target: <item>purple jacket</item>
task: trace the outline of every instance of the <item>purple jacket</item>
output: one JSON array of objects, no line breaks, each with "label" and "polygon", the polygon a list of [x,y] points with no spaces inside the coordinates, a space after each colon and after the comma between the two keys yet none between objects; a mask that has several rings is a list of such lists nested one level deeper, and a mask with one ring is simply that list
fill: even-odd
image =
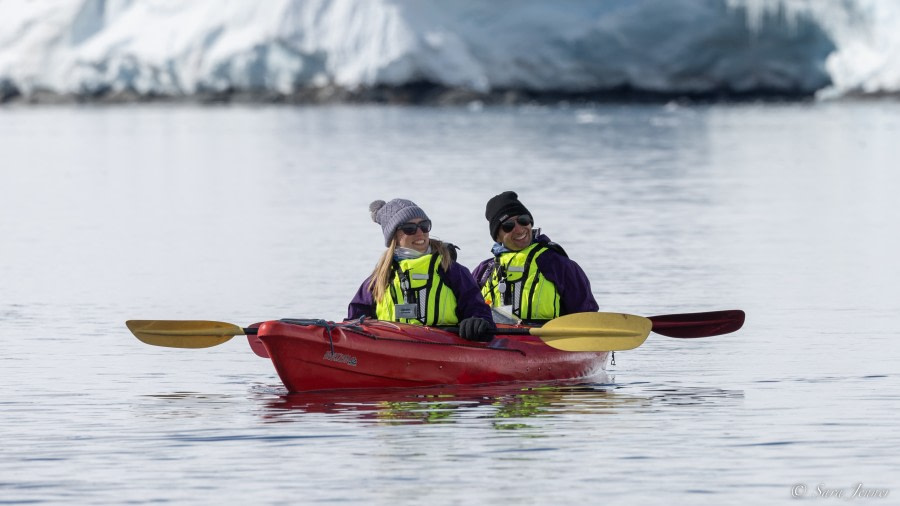
[{"label": "purple jacket", "polygon": [[[437,269],[444,282],[453,292],[457,300],[457,308],[456,315],[459,321],[472,317],[478,317],[486,320],[493,325],[493,320],[490,306],[487,305],[470,271],[464,266],[454,261],[446,273],[441,266]],[[368,287],[370,276],[362,284],[350,303],[348,309],[348,319],[357,319],[364,316],[376,319],[376,303],[372,294]]]},{"label": "purple jacket", "polygon": [[[577,263],[557,251],[550,249],[537,257],[536,264],[540,272],[544,277],[555,285],[560,295],[560,316],[580,312],[595,312],[599,310],[599,306],[592,293],[590,283],[585,273]],[[480,263],[474,271],[474,277],[480,288],[489,279],[496,259],[492,257]],[[536,241],[549,243],[550,239],[544,235],[536,237]]]}]

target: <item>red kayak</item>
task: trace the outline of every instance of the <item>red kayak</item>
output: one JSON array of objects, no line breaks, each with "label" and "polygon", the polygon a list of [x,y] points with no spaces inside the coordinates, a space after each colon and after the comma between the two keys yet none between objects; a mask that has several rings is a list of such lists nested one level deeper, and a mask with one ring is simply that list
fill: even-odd
[{"label": "red kayak", "polygon": [[[504,335],[500,332],[490,343],[478,343],[464,340],[454,333],[436,328],[372,320],[339,324],[308,320],[282,320],[265,322],[259,325],[257,334],[248,336],[252,346],[263,345],[285,386],[292,392],[338,389],[416,387],[443,385],[465,385],[520,382],[536,382],[547,383],[586,379],[599,374],[605,369],[609,352],[581,352],[561,351],[549,346],[539,338],[531,335]],[[500,329],[521,327],[498,325]]]}]

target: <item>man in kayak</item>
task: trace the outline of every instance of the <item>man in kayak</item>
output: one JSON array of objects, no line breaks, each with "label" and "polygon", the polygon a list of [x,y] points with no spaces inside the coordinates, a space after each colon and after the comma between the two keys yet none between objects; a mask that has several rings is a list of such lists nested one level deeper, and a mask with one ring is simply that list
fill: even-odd
[{"label": "man in kayak", "polygon": [[475,268],[474,275],[485,299],[494,308],[504,308],[518,318],[527,322],[547,320],[571,313],[598,311],[599,307],[591,291],[590,283],[584,272],[577,263],[569,259],[562,247],[550,241],[548,237],[533,229],[533,217],[514,192],[506,191],[491,198],[486,206],[485,216],[488,221],[491,236],[495,243],[492,249],[493,257],[484,261]]},{"label": "man in kayak", "polygon": [[377,200],[371,203],[369,208],[373,221],[381,225],[387,249],[382,255],[373,272],[361,285],[348,307],[348,319],[357,319],[363,316],[389,321],[436,326],[459,326],[459,335],[465,339],[476,341],[489,341],[495,328],[490,310],[467,268],[456,262],[455,246],[428,237],[433,223],[421,208],[411,201],[403,199],[395,199],[388,202]]}]

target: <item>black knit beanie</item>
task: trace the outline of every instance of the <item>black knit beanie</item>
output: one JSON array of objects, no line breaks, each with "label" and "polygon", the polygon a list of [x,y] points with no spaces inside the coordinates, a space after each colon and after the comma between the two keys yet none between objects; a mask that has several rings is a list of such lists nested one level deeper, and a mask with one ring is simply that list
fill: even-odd
[{"label": "black knit beanie", "polygon": [[501,223],[512,216],[525,215],[532,215],[523,204],[519,201],[516,193],[512,191],[506,191],[491,198],[486,205],[485,217],[489,222],[489,228],[492,240],[496,240],[497,234]]}]

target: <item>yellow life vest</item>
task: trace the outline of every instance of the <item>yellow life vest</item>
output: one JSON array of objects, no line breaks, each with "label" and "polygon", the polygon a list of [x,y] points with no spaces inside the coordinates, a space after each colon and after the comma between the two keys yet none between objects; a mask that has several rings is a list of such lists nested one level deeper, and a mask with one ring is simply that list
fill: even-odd
[{"label": "yellow life vest", "polygon": [[393,321],[414,324],[452,326],[459,323],[457,316],[457,299],[451,288],[446,285],[438,271],[441,255],[432,253],[413,259],[405,259],[394,262],[392,270],[393,274],[392,281],[382,299],[376,303],[376,317],[380,320]]},{"label": "yellow life vest", "polygon": [[493,307],[511,306],[513,314],[524,320],[546,320],[558,317],[560,312],[560,297],[555,284],[545,278],[538,268],[536,260],[549,249],[546,245],[537,242],[519,251],[504,252],[495,258],[491,274],[482,287],[482,293],[486,301]]}]

